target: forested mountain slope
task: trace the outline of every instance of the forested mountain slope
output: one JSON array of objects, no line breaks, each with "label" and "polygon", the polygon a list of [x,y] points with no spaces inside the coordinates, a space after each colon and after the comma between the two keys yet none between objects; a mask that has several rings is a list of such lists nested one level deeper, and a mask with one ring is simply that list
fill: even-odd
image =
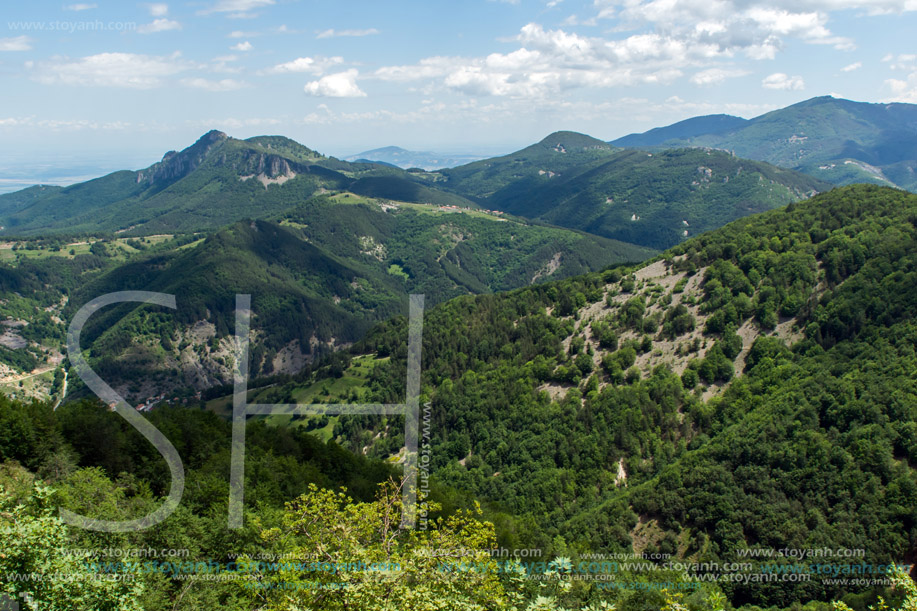
[{"label": "forested mountain slope", "polygon": [[860,182],[899,186],[913,191],[917,186],[917,105],[901,103],[871,104],[825,96],[813,98],[745,121],[739,121],[728,129],[714,123],[707,129],[683,129],[682,124],[705,127],[702,117],[641,134],[636,134],[611,142],[616,146],[634,146],[668,148],[687,146],[712,147],[731,151],[736,155],[799,170],[818,179],[842,185]]},{"label": "forested mountain slope", "polygon": [[414,179],[413,175],[397,168],[369,163],[349,163],[324,156],[285,137],[263,136],[240,140],[212,130],[183,151],[167,153],[160,162],[140,171],[122,171],[64,188],[36,187],[0,196],[0,222],[6,235],[44,235],[56,233],[119,231],[130,235],[215,229],[242,218],[267,218],[325,191],[348,190],[365,196],[389,198],[401,201],[476,207],[466,199],[431,188]]},{"label": "forested mountain slope", "polygon": [[438,186],[477,201],[481,206],[654,248],[668,248],[691,236],[719,227],[732,220],[781,206],[829,189],[830,185],[798,173],[735,157],[723,152],[686,149],[648,153],[644,151],[614,148],[591,137],[570,132],[557,132],[538,143],[513,154],[435,173],[445,178]]},{"label": "forested mountain slope", "polygon": [[[110,238],[71,245],[52,239],[19,243],[7,263],[0,263],[1,315],[8,317],[0,358],[4,368],[2,380],[14,385],[34,370],[38,372],[21,391],[32,397],[63,392],[65,361],[61,355],[65,326],[80,306],[99,295],[122,290],[153,290],[177,295],[178,309],[173,311],[133,304],[107,309],[92,319],[82,341],[92,349],[92,360],[114,384],[138,403],[166,391],[199,390],[231,380],[231,342],[236,294],[252,294],[256,314],[253,371],[256,375],[294,373],[328,351],[356,341],[374,323],[404,311],[409,293],[425,293],[429,306],[460,295],[506,290],[653,256],[654,251],[582,233],[492,214],[409,204],[345,193],[314,198],[268,221],[242,221],[208,235],[135,239]],[[70,379],[69,393],[79,389],[78,381]]]},{"label": "forested mountain slope", "polygon": [[[423,398],[431,407],[431,467],[445,482],[489,499],[531,521],[532,527],[505,541],[509,545],[537,544],[564,554],[599,550],[667,553],[690,561],[735,562],[747,548],[862,548],[866,563],[913,562],[917,549],[917,395],[914,308],[917,297],[917,196],[886,188],[854,186],[736,222],[675,247],[652,265],[593,274],[505,294],[454,299],[427,313],[424,332]],[[381,325],[351,350],[351,354],[391,355],[350,398],[396,402],[403,395],[405,330],[403,319]],[[792,601],[825,600],[861,590],[815,576],[805,581],[721,583],[734,604],[789,606]],[[333,431],[342,441],[383,456],[399,452],[399,426],[381,429],[378,417],[342,417]],[[758,573],[789,563],[789,558],[750,559]],[[844,565],[863,560],[841,558],[830,561]]]}]

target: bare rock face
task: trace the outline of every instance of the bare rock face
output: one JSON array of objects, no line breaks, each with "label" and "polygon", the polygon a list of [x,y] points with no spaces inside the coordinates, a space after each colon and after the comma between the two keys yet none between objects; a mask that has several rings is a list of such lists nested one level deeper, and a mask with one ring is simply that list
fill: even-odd
[{"label": "bare rock face", "polygon": [[232,165],[240,174],[262,176],[273,179],[282,176],[288,176],[294,172],[287,160],[280,156],[273,154],[258,153],[254,151],[248,151],[238,163],[232,163],[226,158],[220,160],[220,165]]}]

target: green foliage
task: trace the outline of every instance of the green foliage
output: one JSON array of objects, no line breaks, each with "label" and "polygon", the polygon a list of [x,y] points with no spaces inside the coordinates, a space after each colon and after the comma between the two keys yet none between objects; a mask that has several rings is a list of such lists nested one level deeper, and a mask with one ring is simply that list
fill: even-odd
[{"label": "green foliage", "polygon": [[[496,573],[496,566],[489,553],[496,543],[493,525],[482,522],[480,512],[459,512],[447,518],[440,518],[427,530],[404,530],[399,527],[402,510],[400,488],[392,483],[381,487],[376,502],[356,503],[344,494],[311,486],[308,493],[287,505],[281,526],[261,532],[270,551],[282,557],[300,559],[306,564],[317,562],[330,568],[313,572],[302,572],[295,569],[246,574],[245,586],[253,585],[265,593],[261,597],[267,609],[286,610],[305,608],[320,610],[364,609],[368,611],[396,609],[441,609],[446,604],[452,609],[507,609],[510,601]],[[463,562],[469,567],[482,565],[484,570],[460,570]],[[427,509],[437,510],[432,503]]]},{"label": "green foliage", "polygon": [[[890,574],[890,578],[895,587],[901,591],[904,595],[904,599],[899,607],[894,610],[886,604],[885,600],[881,596],[876,604],[869,607],[870,611],[913,611],[917,610],[917,586],[908,574],[900,568],[896,567],[896,569]],[[834,603],[834,611],[852,611],[850,607],[842,602],[838,601]]]},{"label": "green foliage", "polygon": [[[601,389],[590,377],[581,388],[569,386],[554,399],[540,389],[548,363],[556,362],[555,383],[581,384],[562,342],[587,323],[594,336],[608,320],[580,323],[555,315],[565,296],[594,294],[605,275],[590,275],[502,295],[453,300],[427,312],[423,363],[424,393],[432,407],[432,469],[446,481],[502,505],[539,526],[525,536],[547,547],[560,535],[575,550],[627,550],[639,515],[655,521],[694,557],[731,562],[744,547],[817,546],[864,549],[875,564],[903,555],[917,529],[912,492],[917,490],[912,464],[915,450],[911,422],[917,395],[913,380],[915,332],[907,304],[914,302],[911,253],[917,252],[917,196],[865,186],[838,190],[794,207],[743,220],[681,245],[670,254],[677,269],[706,268],[702,308],[725,312],[704,353],[679,377],[663,365],[650,372],[633,371],[640,335],[602,358]],[[734,362],[743,345],[736,329],[760,308],[775,315],[794,294],[806,295],[798,313],[809,337],[790,349],[778,338],[760,336],[747,353],[744,375],[737,377]],[[814,580],[807,583],[730,583],[723,591],[733,601],[786,607],[795,601],[828,601],[841,587]],[[404,322],[394,321],[376,328],[354,351],[365,354],[383,347],[394,358],[371,378],[370,391],[377,400],[393,401],[403,392],[388,381],[404,379]],[[338,432],[352,447],[373,436],[377,426],[365,418],[343,418]],[[690,389],[700,383],[725,385],[722,395],[705,404]],[[613,485],[620,459],[627,463],[627,488]],[[634,314],[613,324],[636,320],[640,295],[624,301]],[[871,256],[858,259],[857,243]],[[837,277],[827,280],[832,259]]]},{"label": "green foliage", "polygon": [[753,161],[738,159],[724,152],[695,149],[668,150],[648,154],[642,151],[617,149],[579,134],[560,133],[550,136],[540,143],[513,154],[438,172],[447,178],[443,187],[477,201],[483,206],[652,248],[668,248],[683,241],[686,229],[692,235],[716,228],[740,217],[782,206],[830,188],[829,184],[800,174]]},{"label": "green foliage", "polygon": [[[80,557],[68,553],[70,534],[67,527],[54,515],[53,491],[37,482],[30,482],[31,476],[23,469],[0,464],[0,569],[0,593],[8,594],[15,600],[26,594],[37,608],[50,611],[64,611],[76,608],[103,611],[143,611],[137,599],[141,591],[139,583],[128,581],[98,580],[87,576]],[[9,491],[9,487],[20,488],[15,499]],[[25,576],[26,580],[6,579],[10,575]]]}]

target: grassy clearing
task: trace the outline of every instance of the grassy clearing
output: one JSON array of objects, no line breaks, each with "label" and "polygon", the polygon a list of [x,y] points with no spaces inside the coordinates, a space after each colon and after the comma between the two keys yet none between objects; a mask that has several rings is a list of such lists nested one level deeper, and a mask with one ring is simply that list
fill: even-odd
[{"label": "grassy clearing", "polygon": [[500,222],[507,222],[503,218],[483,211],[460,208],[449,209],[437,204],[412,203],[366,197],[347,192],[340,192],[329,197],[333,203],[354,205],[361,204],[379,206],[383,204],[396,206],[400,209],[409,209],[420,213],[438,216],[443,216],[453,214],[467,214],[476,218],[482,218]]},{"label": "grassy clearing", "polygon": [[[312,404],[331,404],[360,402],[366,400],[366,385],[373,370],[378,364],[388,362],[390,357],[379,358],[374,355],[362,355],[353,358],[351,364],[339,378],[324,378],[313,382],[301,383],[284,389],[292,398],[292,402],[303,405]],[[338,420],[338,416],[328,416],[326,424],[317,427],[320,416],[300,418],[284,415],[266,416],[269,423],[274,426],[304,427],[324,441],[332,439],[334,427]],[[206,404],[206,409],[227,419],[232,417],[232,394],[210,400]],[[275,387],[250,390],[249,403],[273,403],[271,397],[277,391]]]},{"label": "grassy clearing", "polygon": [[54,377],[54,370],[53,370],[34,375],[29,375],[19,380],[10,382],[0,383],[0,394],[21,399],[34,398],[42,400],[47,399],[49,396]]},{"label": "grassy clearing", "polygon": [[[90,238],[80,241],[54,246],[41,244],[36,241],[23,240],[0,243],[0,262],[14,263],[21,258],[40,259],[51,257],[59,257],[71,259],[77,256],[91,253],[92,244],[99,242],[102,238]],[[161,234],[136,238],[118,238],[110,240],[106,244],[108,253],[114,260],[126,260],[131,256],[144,250],[171,240],[176,236],[170,234]],[[136,248],[137,243],[142,244],[142,248]]]}]

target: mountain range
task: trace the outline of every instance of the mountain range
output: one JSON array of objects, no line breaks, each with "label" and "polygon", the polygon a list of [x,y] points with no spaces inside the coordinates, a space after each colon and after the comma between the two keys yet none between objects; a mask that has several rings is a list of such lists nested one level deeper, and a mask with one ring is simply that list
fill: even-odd
[{"label": "mountain range", "polygon": [[[12,330],[0,345],[0,358],[11,381],[28,371],[54,370],[61,353],[62,332],[55,320],[70,318],[80,305],[102,292],[149,288],[175,294],[187,304],[177,312],[152,312],[150,308],[121,306],[98,316],[85,333],[94,364],[133,399],[183,388],[199,390],[226,382],[231,376],[228,361],[234,293],[252,294],[264,328],[255,340],[253,372],[259,375],[293,374],[328,353],[359,340],[372,324],[402,312],[407,293],[423,292],[431,305],[462,295],[502,291],[644,259],[691,236],[743,216],[801,200],[831,186],[803,175],[718,152],[687,149],[653,153],[621,149],[582,134],[560,131],[514,154],[439,171],[405,170],[380,163],[348,162],[325,156],[282,136],[263,136],[239,140],[212,130],[186,149],[166,153],[161,161],[140,171],[122,171],[65,188],[39,185],[0,196],[0,222],[17,266],[7,271],[9,286],[32,286],[51,273],[61,281],[34,294],[12,294],[0,310],[11,322],[31,320],[30,333]],[[54,391],[54,379],[38,376],[37,396]],[[24,316],[30,308],[43,314]]]},{"label": "mountain range", "polygon": [[267,219],[311,198],[327,193],[349,193],[359,196],[464,209],[495,210],[652,248],[670,247],[686,237],[751,213],[777,207],[830,188],[829,184],[798,174],[716,152],[686,151],[658,154],[622,150],[586,135],[559,131],[538,143],[509,155],[440,171],[405,170],[377,163],[347,162],[324,156],[283,136],[267,136],[238,140],[213,130],[183,151],[167,153],[159,163],[140,171],[122,171],[68,187],[37,186],[0,196],[0,234],[19,236],[111,232],[129,236],[157,233],[211,230],[245,218]]},{"label": "mountain range", "polygon": [[[576,132],[556,132],[516,153],[434,171],[328,157],[279,135],[238,140],[215,130],[142,171],[123,171],[65,188],[38,185],[0,198],[0,392],[0,442],[0,534],[7,538],[0,575],[87,571],[63,549],[134,550],[186,546],[196,564],[241,562],[246,558],[399,559],[405,571],[304,570],[305,565],[265,563],[196,588],[190,574],[140,573],[103,591],[91,579],[45,589],[17,581],[43,602],[77,595],[90,608],[114,609],[133,599],[144,609],[361,608],[370,592],[340,585],[369,584],[383,606],[442,608],[806,611],[897,607],[904,593],[889,586],[886,568],[917,561],[917,323],[917,194],[879,184],[836,185],[860,178],[879,183],[912,167],[910,107],[818,98],[753,119],[700,117],[610,143]],[[253,416],[246,425],[244,529],[226,530],[231,453],[234,353],[234,297],[252,294],[250,402],[398,404],[406,399],[408,294],[426,294],[420,380],[425,530],[393,530],[402,497],[397,488],[408,449],[402,415]],[[126,519],[152,512],[170,490],[170,472],[153,445],[93,398],[63,356],[68,322],[82,305],[103,294],[132,289],[175,294],[177,310],[123,303],[94,313],[81,336],[87,361],[168,437],[187,465],[184,501],[172,517],[146,531],[104,534],[69,527],[48,510],[58,506],[99,519]],[[543,568],[503,563],[502,552],[536,551]],[[476,561],[475,570],[454,570],[448,559]]]},{"label": "mountain range", "polygon": [[482,207],[502,209],[510,213],[621,240],[662,249],[746,215],[782,206],[830,189],[830,184],[795,172],[740,158],[720,151],[681,149],[653,152],[617,148],[589,136],[572,132],[556,132],[538,143],[513,154],[437,172],[445,178],[442,188],[471,199]]},{"label": "mountain range", "polygon": [[800,171],[819,179],[840,185],[864,182],[893,186],[917,191],[917,105],[901,103],[879,104],[864,103],[824,96],[815,98],[747,120],[726,115],[698,117],[640,134],[634,134],[612,141],[615,146],[660,149],[687,146],[728,150],[737,155]]},{"label": "mountain range", "polygon": [[60,233],[117,231],[136,234],[213,229],[246,217],[264,218],[282,211],[323,192],[347,190],[356,194],[432,204],[476,207],[462,197],[426,187],[402,170],[377,164],[349,163],[326,157],[284,137],[268,136],[237,140],[217,131],[210,131],[184,151],[167,153],[160,162],[141,171],[119,171],[94,180],[65,187],[40,186],[0,196],[0,217],[8,235],[41,235]]}]

